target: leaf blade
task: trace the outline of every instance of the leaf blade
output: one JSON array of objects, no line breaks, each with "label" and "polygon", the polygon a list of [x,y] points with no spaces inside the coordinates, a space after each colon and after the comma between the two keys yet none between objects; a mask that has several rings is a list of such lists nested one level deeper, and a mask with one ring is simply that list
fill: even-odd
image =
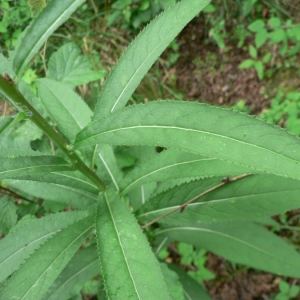
[{"label": "leaf blade", "polygon": [[236,175],[245,173],[249,173],[253,170],[244,167],[240,167],[229,163],[212,158],[192,154],[183,152],[173,149],[169,149],[158,154],[153,158],[135,168],[132,172],[127,175],[121,183],[121,193],[125,194],[130,190],[138,185],[141,185],[145,183],[156,181],[163,181],[171,179],[186,178],[201,177],[222,176],[226,177],[232,175]]},{"label": "leaf blade", "polygon": [[188,226],[175,226],[160,230],[155,234],[158,236],[162,235],[168,237],[169,242],[175,240],[180,241],[194,245],[198,248],[203,249],[203,248],[232,261],[270,272],[300,278],[300,255],[293,248],[278,237],[264,228],[256,224],[248,222],[223,222],[219,224],[204,224],[196,226],[192,224]]},{"label": "leaf blade", "polygon": [[3,155],[0,155],[0,176],[0,180],[4,179],[8,179],[17,177],[24,176],[41,173],[46,173],[54,171],[59,171],[72,170],[72,166],[60,157],[44,155],[45,156],[29,156],[7,157],[1,157]]},{"label": "leaf blade", "polygon": [[79,96],[69,87],[64,83],[58,82],[51,79],[42,78],[38,80],[38,86],[39,92],[42,102],[50,115],[54,121],[58,124],[59,129],[71,140],[73,140],[76,134],[89,123],[92,115],[92,111],[89,108]]},{"label": "leaf blade", "polygon": [[108,143],[114,145],[150,145],[167,147],[216,158],[259,171],[271,173],[296,179],[300,179],[300,142],[299,138],[278,127],[259,119],[226,109],[197,103],[174,101],[156,101],[145,104],[127,107],[90,124],[77,135],[77,140],[75,147],[79,148],[98,143]]},{"label": "leaf blade", "polygon": [[196,16],[211,0],[184,0],[164,12],[150,23],[145,29],[132,43],[122,57],[107,79],[95,109],[93,120],[97,119],[104,115],[124,106],[141,80],[156,60],[169,44],[190,20]]},{"label": "leaf blade", "polygon": [[99,266],[95,245],[93,245],[77,252],[69,263],[46,293],[43,298],[48,300],[63,299],[68,299],[75,295],[79,293],[83,285],[89,280],[98,275],[100,271]]},{"label": "leaf blade", "polygon": [[[39,248],[26,262],[17,272],[13,274],[11,278],[0,292],[0,298],[7,299],[18,299],[22,300],[31,299],[41,299],[44,294],[70,260],[87,236],[91,231],[93,227],[93,217],[90,216],[75,223],[58,233]],[[36,272],[31,272],[33,267]]]},{"label": "leaf blade", "polygon": [[1,270],[0,277],[0,282],[13,273],[40,245],[63,228],[66,227],[74,222],[87,216],[87,212],[80,211],[82,212],[63,212],[37,219],[14,230],[7,235],[4,239],[0,240],[0,266]]},{"label": "leaf blade", "polygon": [[[138,225],[126,206],[122,202],[112,188],[99,199],[99,203],[96,227],[98,248],[99,256],[101,264],[102,274],[108,295],[109,299],[119,299],[119,297],[127,299],[140,299],[149,298],[158,299],[157,297],[164,299],[170,299],[159,265],[150,249],[148,244]],[[116,272],[119,274],[118,278],[115,277]],[[110,255],[113,254],[113,259]]]},{"label": "leaf blade", "polygon": [[[184,225],[192,223],[196,224],[213,222],[212,223],[228,221],[240,221],[244,220],[259,221],[267,216],[270,216],[294,209],[299,207],[299,181],[271,175],[253,175],[246,178],[228,184],[205,195],[196,201],[188,205],[182,213],[179,211],[164,218],[159,222],[177,225]],[[147,222],[155,219],[177,208],[182,204],[220,183],[223,178],[210,178],[212,179],[199,180],[182,185],[157,195],[144,205],[137,214],[137,218],[142,221]]]},{"label": "leaf blade", "polygon": [[26,66],[34,56],[39,50],[43,44],[52,33],[62,24],[66,21],[69,17],[85,0],[67,0],[62,2],[58,0],[54,0],[49,2],[39,15],[34,19],[26,29],[22,35],[19,39],[17,44],[12,58],[13,64],[13,68],[18,77],[20,77],[24,70]]}]

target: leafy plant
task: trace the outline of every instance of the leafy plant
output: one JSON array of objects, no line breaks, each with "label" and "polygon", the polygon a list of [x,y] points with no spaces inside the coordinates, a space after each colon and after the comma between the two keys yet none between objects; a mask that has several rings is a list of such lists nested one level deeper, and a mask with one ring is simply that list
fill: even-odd
[{"label": "leafy plant", "polygon": [[[251,45],[249,47],[249,53],[252,59],[248,59],[242,62],[239,67],[243,69],[244,68],[254,67],[256,69],[259,79],[263,79],[265,74],[264,70],[267,65],[275,54],[271,50],[265,53],[262,58],[259,58],[258,49],[262,47],[267,41],[270,47],[276,44],[278,48],[277,52],[284,58],[286,58],[285,66],[290,68],[291,64],[288,61],[290,57],[294,56],[298,52],[300,48],[300,44],[299,29],[300,24],[293,24],[289,18],[283,25],[280,18],[274,16],[267,20],[257,19],[248,26],[248,29],[255,34],[255,46]],[[292,45],[292,47],[288,45]]]},{"label": "leafy plant", "polygon": [[285,93],[280,89],[279,90],[272,101],[270,109],[261,114],[261,117],[273,123],[280,123],[284,124],[289,131],[298,135],[300,135],[300,121],[299,117],[300,111],[300,96],[299,91],[296,90],[291,92]]},{"label": "leafy plant", "polygon": [[[2,117],[0,121],[0,177],[2,189],[10,195],[1,199],[2,215],[6,216],[1,227],[4,238],[0,240],[1,299],[69,299],[82,291],[97,293],[99,298],[126,299],[210,299],[202,286],[177,267],[158,261],[152,250],[157,253],[169,243],[177,241],[193,245],[197,249],[206,249],[235,262],[270,272],[287,276],[300,277],[299,252],[265,228],[263,224],[272,224],[270,216],[299,207],[300,143],[298,137],[256,118],[235,111],[193,102],[157,100],[150,103],[126,106],[131,95],[154,62],[185,25],[208,4],[208,0],[184,0],[164,12],[147,26],[130,45],[106,80],[93,112],[74,91],[74,87],[100,77],[80,55],[72,43],[65,45],[52,55],[48,63],[48,77],[37,79],[38,95],[34,93],[22,79],[33,58],[47,39],[84,1],[80,0],[51,0],[35,18],[19,39],[15,50],[8,60],[0,53],[0,95],[14,106],[19,112],[16,117]],[[123,172],[117,164],[114,147],[125,145],[133,148],[139,159],[131,172]],[[130,167],[132,162],[122,161]],[[162,151],[156,153],[157,145]]]},{"label": "leafy plant", "polygon": [[281,281],[279,284],[279,292],[274,299],[277,300],[287,300],[295,298],[298,294],[299,296],[300,288],[300,287],[295,285],[294,286],[290,286],[286,281]]},{"label": "leafy plant", "polygon": [[175,4],[178,0],[163,0],[165,1],[157,0],[118,0],[113,3],[111,7],[113,11],[108,15],[107,22],[109,26],[121,19],[126,20],[123,23],[123,27],[130,27],[135,29],[139,28],[142,24],[146,24],[160,12],[165,9]]}]

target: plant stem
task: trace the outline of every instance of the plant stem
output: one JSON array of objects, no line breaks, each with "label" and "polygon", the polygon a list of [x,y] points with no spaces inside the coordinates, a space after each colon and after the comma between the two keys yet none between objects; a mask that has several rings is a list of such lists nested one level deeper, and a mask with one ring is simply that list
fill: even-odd
[{"label": "plant stem", "polygon": [[143,229],[144,229],[149,226],[170,215],[178,211],[179,211],[183,212],[186,207],[193,202],[197,200],[207,194],[231,182],[239,180],[246,177],[250,175],[251,174],[243,174],[232,178],[228,178],[224,179],[221,183],[207,190],[193,198],[189,200],[183,204],[180,205],[174,209],[160,216],[148,223],[140,227]]},{"label": "plant stem", "polygon": [[36,204],[35,201],[29,199],[14,192],[2,186],[0,186],[0,189],[1,193],[11,196],[24,200],[31,203]]},{"label": "plant stem", "polygon": [[26,116],[40,128],[67,156],[71,162],[73,166],[87,177],[94,182],[101,191],[105,191],[106,187],[103,181],[88,167],[72,149],[72,145],[69,145],[60,134],[57,133],[49,124],[31,105],[16,88],[9,83],[4,77],[0,75],[0,94],[8,101],[20,111],[24,112]]}]

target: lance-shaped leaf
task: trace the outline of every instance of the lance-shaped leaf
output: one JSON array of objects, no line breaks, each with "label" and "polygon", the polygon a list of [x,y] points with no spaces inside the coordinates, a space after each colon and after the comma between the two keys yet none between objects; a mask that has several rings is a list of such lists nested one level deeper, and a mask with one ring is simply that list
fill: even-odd
[{"label": "lance-shaped leaf", "polygon": [[177,274],[169,268],[168,268],[167,264],[163,263],[160,263],[160,266],[168,288],[170,294],[172,299],[181,300],[185,300],[183,288],[180,281],[179,282],[179,278]]},{"label": "lance-shaped leaf", "polygon": [[78,171],[69,172],[67,171],[61,171],[59,172],[53,172],[45,174],[34,175],[26,176],[26,178],[20,177],[22,176],[16,178],[22,180],[23,180],[43,182],[46,183],[52,183],[57,184],[61,186],[64,186],[88,192],[92,194],[98,195],[99,191],[99,190],[96,185],[92,182],[84,175]]},{"label": "lance-shaped leaf", "polygon": [[100,273],[99,264],[98,258],[95,246],[94,245],[87,248],[85,248],[77,252],[69,263],[52,285],[42,299],[45,300],[68,299],[79,294],[80,291],[85,283]]},{"label": "lance-shaped leaf", "polygon": [[14,229],[4,238],[0,240],[0,282],[2,281],[18,269],[21,264],[42,244],[51,237],[56,234],[62,229],[75,222],[87,216],[89,214],[83,210],[79,212],[66,212],[49,215],[42,218],[31,221],[21,226],[14,230]]},{"label": "lance-shaped leaf", "polygon": [[237,112],[222,108],[199,103],[167,101],[158,101],[145,104],[123,108],[110,115],[92,123],[80,132],[77,137],[77,147],[89,146],[96,143],[108,143],[114,145],[150,145],[171,147],[194,153],[224,160],[262,172],[267,172],[300,180],[300,139],[285,130],[270,124],[262,120]]},{"label": "lance-shaped leaf", "polygon": [[204,224],[200,225],[192,224],[184,226],[176,226],[158,230],[155,236],[162,236],[167,237],[169,242],[174,241],[179,241],[191,244],[201,249],[205,249],[232,261],[262,270],[285,276],[300,278],[300,254],[280,238],[259,225],[248,222],[224,222],[219,224]]},{"label": "lance-shaped leaf", "polygon": [[101,272],[109,299],[170,299],[167,288],[158,263],[151,250],[147,241],[135,219],[129,210],[118,196],[113,189],[109,189],[106,193],[103,194],[99,200],[99,204],[96,225],[98,249],[101,266]]},{"label": "lance-shaped leaf", "polygon": [[49,79],[38,79],[38,84],[39,94],[43,103],[49,114],[52,118],[57,124],[59,129],[71,140],[73,140],[76,134],[89,123],[92,115],[92,111],[89,108],[79,96],[69,87],[65,84]]},{"label": "lance-shaped leaf", "polygon": [[32,196],[43,199],[57,202],[65,204],[67,206],[71,206],[75,208],[82,209],[86,209],[96,204],[97,195],[91,193],[80,189],[69,186],[53,183],[48,183],[25,180],[13,179],[9,179],[4,181],[11,187],[17,190]]},{"label": "lance-shaped leaf", "polygon": [[5,129],[9,128],[9,125],[14,121],[14,117],[0,117],[0,134],[4,132],[5,130]]},{"label": "lance-shaped leaf", "polygon": [[[261,220],[267,216],[270,216],[290,210],[299,208],[299,197],[300,189],[298,180],[289,179],[272,175],[253,175],[246,178],[233,182],[229,183],[222,187],[212,191],[187,206],[183,212],[177,211],[159,221],[170,224],[183,225],[194,223],[195,224],[214,222],[238,220]],[[198,196],[202,193],[215,186],[221,182],[222,178],[212,178],[191,182],[174,188],[168,191],[162,193],[149,200],[140,210],[137,216],[142,222],[148,222],[174,210],[180,205]]]},{"label": "lance-shaped leaf", "polygon": [[0,198],[0,234],[7,234],[14,225],[16,224],[18,216],[17,213],[17,207],[13,200],[13,198],[7,195],[6,195]]},{"label": "lance-shaped leaf", "polygon": [[184,290],[185,299],[188,300],[199,300],[197,299],[206,300],[211,300],[211,298],[202,286],[198,284],[195,280],[184,271],[180,268],[173,264],[168,264],[168,267],[172,270],[178,274],[179,278]]},{"label": "lance-shaped leaf", "polygon": [[89,59],[85,56],[80,55],[81,49],[74,43],[68,43],[60,48],[57,52],[53,53],[49,60],[48,69],[48,78],[63,82],[67,84],[71,87],[73,87],[87,83],[101,78],[105,76],[105,71],[92,71],[92,65]]},{"label": "lance-shaped leaf", "polygon": [[33,20],[27,28],[19,39],[14,52],[13,59],[13,67],[16,74],[20,77],[26,67],[30,61],[39,50],[51,34],[70,17],[70,16],[85,0],[67,0],[63,1],[57,0],[49,1],[49,2],[39,15],[35,18]]},{"label": "lance-shaped leaf", "polygon": [[115,156],[112,147],[108,145],[99,145],[95,156],[95,162],[97,166],[97,175],[105,182],[107,186],[112,185],[115,189],[117,191],[121,190],[120,189],[119,185],[121,180],[123,176],[117,164]]},{"label": "lance-shaped leaf", "polygon": [[24,300],[28,299],[41,299],[43,295],[55,280],[74,255],[80,246],[91,232],[94,226],[93,222],[94,217],[90,216],[73,224],[57,233],[53,238],[45,242],[22,266],[19,270],[15,272],[4,287],[0,292],[0,299],[20,299]]},{"label": "lance-shaped leaf", "polygon": [[222,176],[226,177],[232,175],[237,175],[245,173],[251,173],[252,170],[248,168],[239,166],[213,158],[206,157],[180,151],[173,149],[162,152],[146,162],[141,164],[125,177],[121,184],[121,193],[124,194],[133,188],[148,182],[152,182],[163,181],[171,179],[199,177]]},{"label": "lance-shaped leaf", "polygon": [[46,156],[48,155],[40,156],[27,156],[9,157],[5,157],[0,154],[0,180],[23,176],[40,173],[46,173],[54,171],[72,170],[71,164],[67,162],[61,158],[56,156]]},{"label": "lance-shaped leaf", "polygon": [[104,86],[100,97],[97,103],[93,119],[97,119],[107,114],[125,106],[130,97],[144,76],[153,64],[170,43],[189,21],[195,17],[211,0],[184,0],[164,12],[150,23],[131,44],[109,76]]}]

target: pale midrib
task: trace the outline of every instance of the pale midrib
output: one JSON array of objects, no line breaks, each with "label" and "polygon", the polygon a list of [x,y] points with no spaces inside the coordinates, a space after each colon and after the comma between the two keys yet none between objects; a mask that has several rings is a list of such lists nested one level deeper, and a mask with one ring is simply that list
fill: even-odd
[{"label": "pale midrib", "polygon": [[131,126],[113,129],[102,132],[99,133],[83,139],[78,142],[78,144],[80,144],[90,139],[94,139],[97,136],[104,135],[108,133],[111,133],[119,131],[136,129],[143,128],[147,128],[149,129],[154,128],[169,129],[173,129],[187,131],[195,132],[200,133],[206,135],[210,135],[218,137],[223,139],[227,139],[236,142],[247,145],[251,147],[254,147],[261,150],[267,151],[273,154],[287,158],[293,161],[297,161],[287,156],[269,149],[253,144],[239,140],[235,138],[233,138],[215,133],[199,130],[193,129],[174,126],[151,125],[139,125],[137,126]]},{"label": "pale midrib", "polygon": [[122,253],[128,270],[130,277],[137,295],[139,299],[143,299],[140,296],[135,283],[132,273],[131,269],[127,260],[127,257],[124,250],[123,245],[123,244],[119,235],[119,231],[117,226],[115,222],[115,219],[110,207],[109,198],[108,200],[107,195],[105,192],[104,197],[105,195],[105,201],[106,201],[110,216],[111,219],[114,227],[115,232],[117,236]]},{"label": "pale midrib", "polygon": [[[95,226],[93,225],[91,226],[82,232],[64,249],[53,261],[45,270],[37,279],[35,282],[36,284],[42,277],[52,266],[74,243],[85,234]],[[34,283],[28,290],[25,294],[20,300],[24,299],[26,296],[31,290],[35,285]]]},{"label": "pale midrib", "polygon": [[[44,84],[44,85],[47,89],[49,93],[51,93],[53,97],[57,99],[57,101],[65,112],[64,117],[67,115],[71,117],[71,118],[79,128],[80,130],[84,128],[86,126],[81,126],[81,125],[75,116],[74,116],[70,113],[70,109],[65,105],[65,103],[59,100],[61,98],[57,96],[54,91],[51,90],[48,86]],[[43,102],[46,107],[48,107],[48,104],[45,104],[44,100]],[[52,108],[53,107],[53,103],[51,103]],[[60,116],[59,119],[61,120]],[[77,133],[79,131],[78,129]],[[73,136],[75,135],[73,134],[72,134]],[[67,130],[69,131],[68,128]],[[63,129],[62,127],[61,129]],[[57,114],[56,115],[57,117]]]},{"label": "pale midrib", "polygon": [[73,188],[69,186],[62,185],[55,183],[50,183],[56,186],[60,187],[68,191],[68,190],[85,196],[90,198],[94,200],[97,200],[97,196],[89,193],[82,190]]},{"label": "pale midrib", "polygon": [[78,181],[84,184],[88,185],[97,189],[98,189],[96,185],[94,185],[91,183],[87,181],[85,181],[79,178],[75,177],[60,173],[55,172],[51,172],[51,174],[53,174],[68,178],[69,178],[75,181]]},{"label": "pale midrib", "polygon": [[23,69],[24,65],[27,63],[28,57],[30,57],[35,51],[35,49],[41,40],[43,40],[46,35],[47,37],[48,32],[51,32],[53,27],[54,29],[56,25],[56,24],[60,22],[60,21],[69,11],[73,9],[73,7],[77,5],[77,3],[83,1],[81,0],[77,1],[75,1],[67,10],[63,11],[63,12],[56,20],[48,29],[45,33],[41,35],[41,36],[37,41],[33,47],[32,45],[32,49],[24,59],[22,64],[17,73],[19,73],[19,71]]},{"label": "pale midrib", "polygon": [[204,161],[216,160],[216,158],[204,158],[206,159],[201,159],[189,161],[178,163],[170,164],[170,165],[159,168],[140,177],[134,181],[133,181],[123,189],[121,193],[126,193],[129,188],[130,190],[130,187],[145,178],[161,171],[163,171],[173,167],[176,167],[182,165],[188,164],[192,164],[197,162]]},{"label": "pale midrib", "polygon": [[119,191],[119,187],[115,178],[108,165],[105,160],[105,159],[101,154],[99,151],[99,156],[111,178],[114,184],[117,191]]},{"label": "pale midrib", "polygon": [[[167,42],[165,40],[161,40],[163,41],[157,45],[146,57],[140,65],[136,70],[129,80],[127,84],[126,84],[124,88],[115,102],[110,112],[112,113],[124,94],[128,88],[128,87],[135,78],[136,75],[139,71],[144,65],[148,60],[148,59],[153,53],[153,52],[163,44]],[[131,48],[130,50],[132,50]]]},{"label": "pale midrib", "polygon": [[56,287],[55,292],[55,293],[59,293],[58,291],[65,287],[66,286],[68,282],[69,282],[78,275],[85,271],[87,269],[95,263],[98,263],[98,258],[96,258],[96,259],[87,265],[85,266],[77,272],[75,273],[65,281],[59,286]]},{"label": "pale midrib", "polygon": [[[228,198],[226,198],[201,202],[190,203],[188,206],[189,207],[195,207],[199,206],[208,205],[214,204],[222,202],[228,202],[237,200],[238,201],[243,201],[240,199],[247,198],[250,196],[253,196],[253,194],[250,195],[239,196]],[[178,204],[176,205],[170,206],[163,208],[150,211],[137,216],[139,218],[148,216],[152,214],[164,214],[177,208],[182,204]],[[264,193],[254,194],[254,196],[262,196],[268,194],[273,194],[278,195],[278,191],[274,192],[272,192]]]},{"label": "pale midrib", "polygon": [[209,229],[200,228],[190,227],[177,227],[174,229],[166,229],[159,232],[155,235],[159,235],[166,232],[173,231],[177,231],[181,230],[186,231],[186,230],[191,231],[191,230],[196,231],[201,231],[210,233],[222,236],[226,238],[230,239],[242,244],[246,245],[246,246],[255,250],[266,255],[275,259],[281,261],[286,265],[287,265],[285,260],[270,253],[251,244],[238,238],[231,236],[227,234]]},{"label": "pale midrib", "polygon": [[0,264],[0,268],[2,264],[3,264],[8,260],[12,258],[12,257],[16,255],[25,248],[27,249],[28,247],[28,250],[30,246],[39,241],[43,239],[45,239],[49,236],[53,235],[61,230],[62,229],[57,229],[59,230],[56,230],[36,239],[33,241],[32,241],[25,246],[21,247],[20,249],[9,256],[3,261]]},{"label": "pale midrib", "polygon": [[[70,169],[70,165],[66,164],[56,165],[51,164],[53,165],[44,165],[32,166],[20,168],[11,169],[3,171],[0,172],[0,174],[10,173],[11,172],[20,171],[29,170],[36,171],[41,168],[52,167],[50,168],[65,167],[69,167]],[[48,173],[46,172],[51,172],[51,170],[46,170],[42,172]]]}]

